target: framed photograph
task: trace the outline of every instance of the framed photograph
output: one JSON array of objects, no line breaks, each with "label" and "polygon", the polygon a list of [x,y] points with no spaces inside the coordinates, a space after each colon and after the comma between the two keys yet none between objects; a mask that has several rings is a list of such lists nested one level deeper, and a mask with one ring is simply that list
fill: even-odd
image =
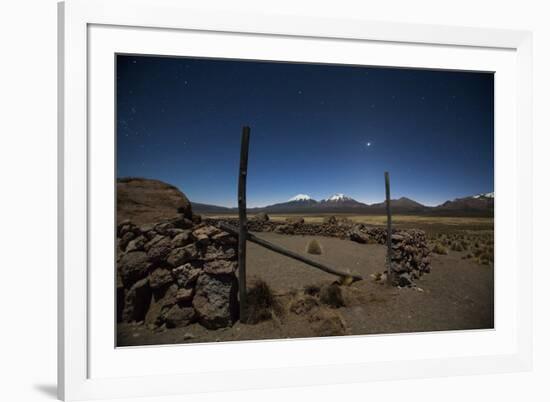
[{"label": "framed photograph", "polygon": [[59,397],[66,400],[167,395],[171,394],[529,370],[531,366],[531,36],[530,32],[345,20],[321,20],[308,17],[219,13],[185,6],[175,0],[111,1],[69,0],[59,6]]}]

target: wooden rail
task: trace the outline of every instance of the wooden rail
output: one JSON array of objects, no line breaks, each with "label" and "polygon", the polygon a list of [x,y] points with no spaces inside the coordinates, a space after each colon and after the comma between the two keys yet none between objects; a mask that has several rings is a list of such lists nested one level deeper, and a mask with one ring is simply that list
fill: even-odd
[{"label": "wooden rail", "polygon": [[[346,278],[350,278],[354,281],[362,280],[363,279],[361,275],[346,272],[335,269],[310,259],[297,253],[285,249],[267,241],[259,238],[247,232],[245,233],[246,240],[250,241],[263,247],[278,253],[294,259],[314,267],[325,272],[338,276],[344,279]],[[239,236],[239,245],[241,240],[240,233],[241,231],[231,225],[221,222],[220,221],[219,227],[223,230],[236,236]]]}]

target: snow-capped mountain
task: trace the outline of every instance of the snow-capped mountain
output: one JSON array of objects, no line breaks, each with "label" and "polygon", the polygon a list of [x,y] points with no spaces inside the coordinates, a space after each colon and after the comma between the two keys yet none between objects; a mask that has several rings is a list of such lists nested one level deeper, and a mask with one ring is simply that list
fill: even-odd
[{"label": "snow-capped mountain", "polygon": [[467,215],[471,216],[478,215],[492,215],[494,208],[494,192],[488,192],[466,197],[455,199],[451,201],[447,201],[440,205],[432,209],[432,212],[439,214],[443,214],[451,216]]},{"label": "snow-capped mountain", "polygon": [[494,199],[494,192],[489,192],[487,193],[481,193],[473,196],[472,198],[478,199],[479,198],[490,198]]},{"label": "snow-capped mountain", "polygon": [[367,207],[367,205],[358,201],[357,201],[352,198],[341,193],[336,193],[328,198],[320,201],[318,205],[319,208],[323,208],[325,210],[330,209],[336,211],[342,209],[355,209],[363,207]]},{"label": "snow-capped mountain", "polygon": [[329,197],[326,201],[329,202],[337,202],[353,200],[352,198],[345,195],[341,193],[337,193]]},{"label": "snow-capped mountain", "polygon": [[305,201],[312,200],[312,199],[309,195],[305,194],[297,194],[297,195],[289,199],[288,202],[299,201]]}]

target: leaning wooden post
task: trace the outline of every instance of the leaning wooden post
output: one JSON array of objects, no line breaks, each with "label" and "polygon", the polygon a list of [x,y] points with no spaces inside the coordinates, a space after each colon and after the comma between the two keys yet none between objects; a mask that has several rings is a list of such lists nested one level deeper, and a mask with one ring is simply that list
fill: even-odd
[{"label": "leaning wooden post", "polygon": [[246,284],[246,244],[248,231],[247,228],[246,201],[246,182],[248,158],[250,127],[244,126],[242,130],[240,157],[239,175],[238,184],[238,198],[239,220],[238,256],[239,296],[239,307],[240,321],[245,322],[247,289]]},{"label": "leaning wooden post", "polygon": [[392,268],[391,264],[392,256],[392,222],[391,217],[390,194],[390,185],[389,172],[384,172],[385,180],[385,187],[386,201],[387,223],[387,284],[391,285],[393,281]]}]

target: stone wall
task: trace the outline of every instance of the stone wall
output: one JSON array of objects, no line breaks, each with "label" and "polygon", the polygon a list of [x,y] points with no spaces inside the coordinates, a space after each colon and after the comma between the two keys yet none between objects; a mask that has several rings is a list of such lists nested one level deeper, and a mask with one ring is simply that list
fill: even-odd
[{"label": "stone wall", "polygon": [[[363,224],[358,224],[346,219],[340,220],[333,217],[326,217],[323,223],[306,223],[304,219],[299,217],[293,217],[284,222],[278,222],[270,221],[266,214],[261,214],[251,218],[248,223],[249,230],[255,232],[271,232],[294,235],[309,235],[333,237],[351,240],[360,243],[365,243],[386,245],[387,229],[380,227],[374,227]],[[393,229],[392,234],[392,270],[395,274],[393,279],[394,285],[405,286],[414,286],[414,280],[431,270],[431,253],[424,231],[413,229]],[[217,219],[207,220],[213,225],[217,225],[221,221],[238,227],[238,220],[233,218],[227,219]],[[385,272],[377,277],[383,280]]]},{"label": "stone wall", "polygon": [[236,276],[237,261],[236,238],[225,232],[198,219],[191,220],[183,216],[156,224],[138,226],[127,220],[120,223],[117,227],[117,322],[144,322],[150,328],[166,327],[170,328],[184,326],[197,321],[206,328],[214,329],[231,325],[238,317],[238,282]]}]

